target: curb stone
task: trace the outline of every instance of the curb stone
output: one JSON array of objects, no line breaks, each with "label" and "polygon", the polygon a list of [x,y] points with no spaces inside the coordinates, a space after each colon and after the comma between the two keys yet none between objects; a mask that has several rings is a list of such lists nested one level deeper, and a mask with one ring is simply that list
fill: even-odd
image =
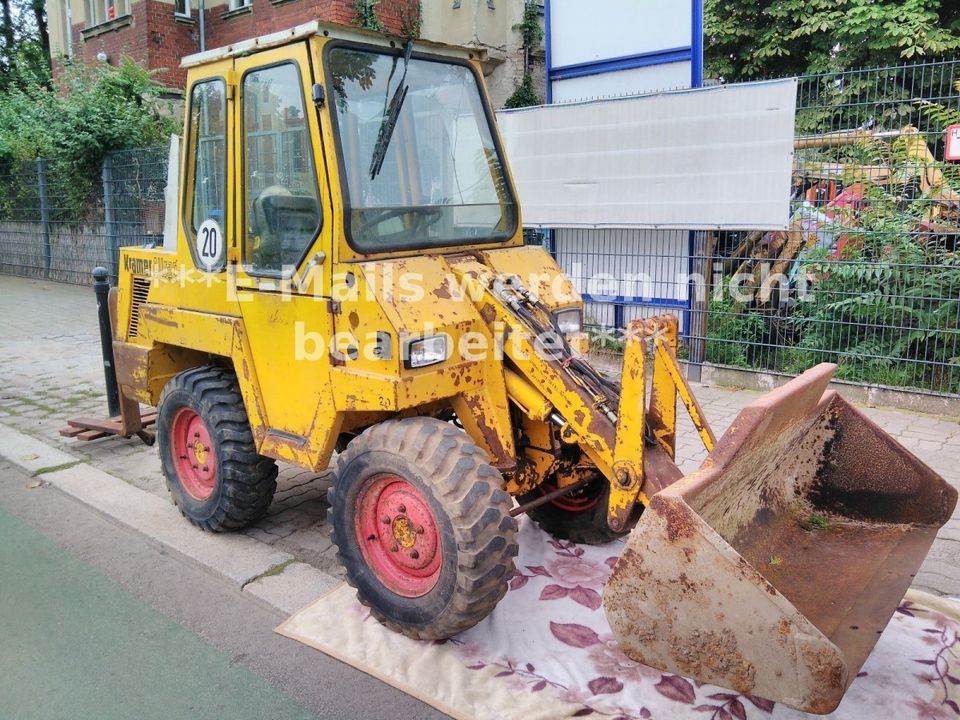
[{"label": "curb stone", "polygon": [[[216,534],[203,532],[189,524],[170,502],[98,469],[36,439],[0,424],[0,456],[31,473],[48,468],[43,480],[102,514],[150,538],[204,569],[212,571],[240,589],[284,614],[292,614],[340,583],[337,579],[295,559],[290,553],[274,549],[243,534]],[[271,570],[283,565],[282,572],[271,574]],[[56,470],[60,464],[68,467]]]}]

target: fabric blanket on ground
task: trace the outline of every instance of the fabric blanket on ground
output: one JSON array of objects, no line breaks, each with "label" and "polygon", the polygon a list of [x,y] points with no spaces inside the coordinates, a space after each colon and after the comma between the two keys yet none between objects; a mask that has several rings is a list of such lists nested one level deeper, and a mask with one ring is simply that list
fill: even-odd
[{"label": "fabric blanket on ground", "polygon": [[[601,591],[621,550],[621,543],[592,547],[553,540],[525,518],[521,521],[520,552],[508,593],[488,619],[465,633],[443,642],[417,642],[384,629],[356,600],[353,589],[343,585],[283,622],[277,632],[322,651],[376,677],[454,717],[472,720],[520,718],[527,720],[569,718],[739,720],[771,718],[796,720],[815,717],[763,700],[649,668],[625,658],[614,641],[601,606]],[[899,608],[836,712],[828,717],[837,719],[892,718],[899,720],[956,720],[960,715],[960,603],[910,591]]]}]

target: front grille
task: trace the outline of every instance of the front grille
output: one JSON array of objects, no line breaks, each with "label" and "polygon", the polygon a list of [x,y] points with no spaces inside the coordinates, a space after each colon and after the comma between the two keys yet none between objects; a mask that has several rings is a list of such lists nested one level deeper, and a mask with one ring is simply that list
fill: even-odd
[{"label": "front grille", "polygon": [[139,327],[141,306],[147,299],[151,284],[149,278],[133,277],[132,282],[132,298],[130,316],[128,330],[128,337],[137,337],[139,334]]}]

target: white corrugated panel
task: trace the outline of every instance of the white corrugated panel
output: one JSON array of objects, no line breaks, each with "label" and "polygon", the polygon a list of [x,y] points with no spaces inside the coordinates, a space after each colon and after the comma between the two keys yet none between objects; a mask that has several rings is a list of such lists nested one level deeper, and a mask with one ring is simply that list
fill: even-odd
[{"label": "white corrugated panel", "polygon": [[769,229],[786,227],[789,213],[796,92],[796,80],[791,79],[680,91],[644,96],[498,112],[499,126],[518,188],[525,226],[714,229]]}]

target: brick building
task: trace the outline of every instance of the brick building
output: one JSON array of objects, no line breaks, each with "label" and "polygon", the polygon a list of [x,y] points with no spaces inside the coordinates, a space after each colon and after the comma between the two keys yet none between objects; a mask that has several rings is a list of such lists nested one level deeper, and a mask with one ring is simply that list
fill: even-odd
[{"label": "brick building", "polygon": [[[181,57],[201,50],[201,29],[206,50],[287,28],[312,20],[351,25],[357,18],[357,0],[205,0],[203,24],[199,17],[198,0],[47,0],[47,8],[55,79],[64,61],[104,62],[116,65],[122,57],[129,57],[142,66],[157,71],[157,80],[171,89],[171,95],[180,94],[185,83],[185,72],[179,68]],[[382,0],[374,8],[387,33],[402,34],[419,19],[420,3],[416,0]]]},{"label": "brick building", "polygon": [[[365,0],[204,0],[203,23],[199,21],[199,0],[46,0],[54,77],[58,75],[66,61],[117,64],[124,56],[156,72],[158,81],[169,88],[171,96],[182,96],[186,73],[179,68],[181,57],[201,50],[201,29],[206,50],[288,28],[311,20],[354,25],[360,7],[371,7],[388,33],[408,36],[411,27],[421,25],[424,39],[485,49],[487,54],[486,79],[495,106],[500,107],[523,77],[524,52],[518,32],[513,29],[522,17],[524,0]],[[543,52],[531,53],[532,70],[543,98]]]}]

